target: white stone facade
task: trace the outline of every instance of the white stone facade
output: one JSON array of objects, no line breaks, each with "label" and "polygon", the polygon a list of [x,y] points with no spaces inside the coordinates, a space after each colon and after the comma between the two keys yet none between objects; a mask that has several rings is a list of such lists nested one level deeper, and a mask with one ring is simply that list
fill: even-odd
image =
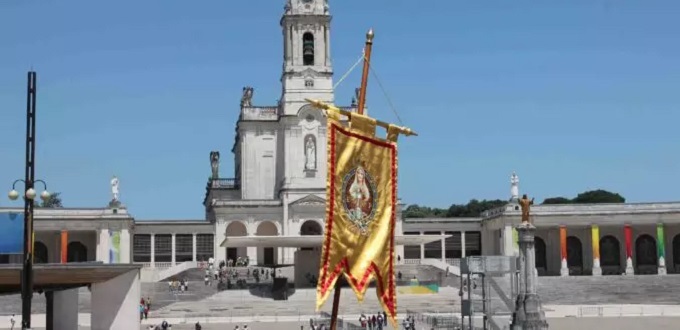
[{"label": "white stone facade", "polygon": [[[324,228],[326,171],[326,122],[322,112],[309,106],[305,99],[314,99],[334,103],[333,80],[333,70],[330,53],[330,26],[331,18],[327,2],[323,0],[296,1],[287,2],[281,21],[284,42],[281,81],[282,92],[280,100],[276,106],[253,106],[251,98],[242,103],[233,152],[236,171],[234,185],[224,188],[209,187],[206,198],[207,213],[216,226],[215,249],[216,258],[222,260],[227,258],[227,251],[219,246],[227,235],[279,235],[298,236],[308,229],[312,231]],[[271,252],[253,248],[241,248],[237,250],[238,257],[248,255],[253,262],[261,263],[265,261],[262,254],[269,254],[266,261],[271,262]],[[295,248],[276,248],[273,262],[293,263]],[[263,226],[270,228],[264,231]]]}]

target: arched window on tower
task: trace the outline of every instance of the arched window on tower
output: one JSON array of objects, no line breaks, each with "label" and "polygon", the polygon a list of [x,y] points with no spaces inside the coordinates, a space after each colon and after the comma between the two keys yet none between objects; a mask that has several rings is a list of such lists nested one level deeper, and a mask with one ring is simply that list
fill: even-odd
[{"label": "arched window on tower", "polygon": [[314,65],[314,37],[312,33],[308,32],[303,34],[303,65],[308,66]]}]

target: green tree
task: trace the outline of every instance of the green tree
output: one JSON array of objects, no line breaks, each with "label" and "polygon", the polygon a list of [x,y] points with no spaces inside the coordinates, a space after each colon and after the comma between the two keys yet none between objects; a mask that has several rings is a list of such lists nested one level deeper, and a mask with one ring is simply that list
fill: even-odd
[{"label": "green tree", "polygon": [[541,203],[546,205],[549,204],[568,204],[572,203],[572,200],[568,198],[562,197],[550,197],[552,198],[547,198]]},{"label": "green tree", "polygon": [[578,194],[577,197],[572,200],[573,203],[625,203],[625,198],[619,194],[600,189],[596,190],[588,191]]},{"label": "green tree", "polygon": [[588,191],[578,194],[576,198],[570,199],[563,197],[553,197],[545,199],[542,204],[587,204],[610,203],[625,203],[625,198],[619,194],[600,189],[596,190]]},{"label": "green tree", "polygon": [[416,204],[412,204],[407,207],[402,213],[403,217],[408,218],[418,218],[439,217],[444,217],[447,211],[443,209],[421,206]]},{"label": "green tree", "polygon": [[49,198],[40,202],[39,207],[46,208],[59,208],[63,207],[62,202],[60,195],[62,193],[58,192],[56,192],[51,194]]},{"label": "green tree", "polygon": [[499,207],[507,204],[507,201],[499,200],[481,200],[471,199],[467,204],[461,205],[454,204],[449,207],[446,217],[478,217],[485,211]]},{"label": "green tree", "polygon": [[434,208],[422,206],[416,204],[410,205],[404,209],[402,214],[404,218],[422,218],[461,217],[479,217],[484,211],[505,205],[508,201],[498,200],[480,200],[473,199],[466,204],[452,204],[448,209]]}]

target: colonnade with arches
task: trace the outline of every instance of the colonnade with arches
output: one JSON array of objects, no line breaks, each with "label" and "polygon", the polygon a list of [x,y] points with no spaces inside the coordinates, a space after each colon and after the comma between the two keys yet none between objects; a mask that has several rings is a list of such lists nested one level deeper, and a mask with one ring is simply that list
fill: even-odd
[{"label": "colonnade with arches", "polygon": [[[298,235],[302,236],[315,235],[323,235],[323,226],[321,221],[317,220],[304,220],[291,223],[290,228],[286,228],[277,220],[249,221],[232,220],[227,222],[225,234],[227,238],[232,237],[255,236],[279,236],[288,235],[293,236]],[[293,248],[273,247],[226,247],[226,260],[236,260],[240,258],[248,257],[250,264],[264,265],[285,264],[292,263],[292,253],[297,249]]]},{"label": "colonnade with arches", "polygon": [[[33,261],[38,264],[51,263],[89,262],[98,260],[96,251],[98,250],[97,243],[97,237],[95,232],[86,232],[44,231],[40,231],[35,233],[33,249]],[[0,264],[11,263],[21,263],[21,253],[14,255],[0,255]]]},{"label": "colonnade with arches", "polygon": [[557,228],[538,228],[535,240],[536,258],[536,267],[539,275],[558,275],[565,276],[588,275],[608,275],[635,274],[640,275],[655,274],[680,273],[680,226],[660,223],[652,225],[633,225],[629,224],[619,225],[561,226]]}]

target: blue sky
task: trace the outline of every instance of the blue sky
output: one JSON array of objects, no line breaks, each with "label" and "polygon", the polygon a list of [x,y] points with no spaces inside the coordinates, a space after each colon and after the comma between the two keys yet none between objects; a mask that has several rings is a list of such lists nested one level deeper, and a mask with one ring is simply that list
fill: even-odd
[{"label": "blue sky", "polygon": [[[514,169],[521,176],[520,190],[538,198],[574,195],[585,190],[601,188],[619,192],[632,202],[680,200],[680,110],[680,43],[680,4],[676,1],[490,1],[331,0],[333,61],[337,78],[346,72],[360,54],[367,28],[377,30],[372,64],[404,124],[418,130],[420,137],[401,139],[399,193],[404,202],[443,207],[476,199],[509,198],[509,176]],[[110,200],[109,177],[119,175],[122,200],[138,219],[202,219],[202,201],[209,172],[209,150],[221,150],[223,176],[233,172],[231,148],[242,85],[254,85],[256,105],[274,105],[279,97],[283,42],[279,22],[284,0],[200,1],[198,5],[179,0],[117,1],[29,1],[9,0],[0,2],[0,188],[9,190],[13,179],[23,177],[24,155],[26,71],[33,67],[38,73],[38,106],[37,177],[47,180],[50,190],[62,192],[65,206],[102,207]],[[374,78],[369,85],[370,114],[388,121],[397,120]],[[336,90],[337,103],[348,104],[361,76],[357,69]],[[15,205],[3,196],[0,206]]]}]

